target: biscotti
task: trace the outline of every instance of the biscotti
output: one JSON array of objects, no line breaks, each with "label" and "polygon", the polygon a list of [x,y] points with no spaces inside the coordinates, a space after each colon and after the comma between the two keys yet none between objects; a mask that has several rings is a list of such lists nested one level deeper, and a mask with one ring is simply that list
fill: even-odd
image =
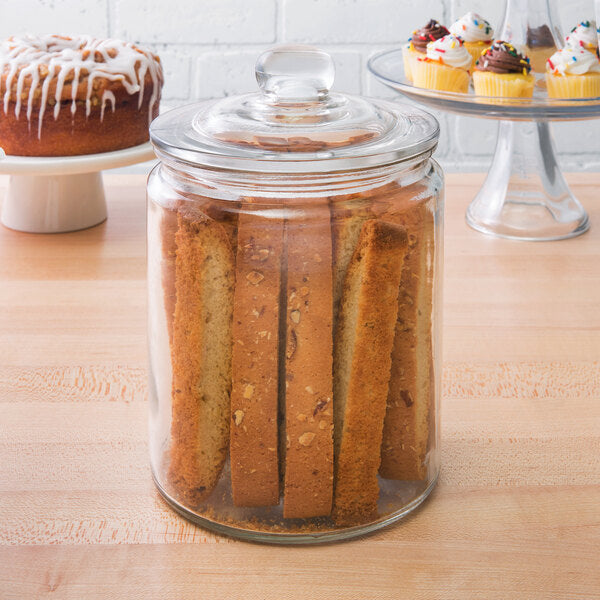
[{"label": "biscotti", "polygon": [[164,304],[170,344],[172,343],[173,323],[176,297],[175,284],[175,267],[176,245],[175,237],[178,229],[178,208],[196,206],[201,212],[221,226],[225,232],[230,242],[231,248],[235,249],[237,245],[237,226],[239,207],[239,203],[231,201],[227,202],[191,195],[184,200],[173,201],[167,206],[161,208],[160,232],[161,246],[161,264],[162,282],[164,294]]},{"label": "biscotti", "polygon": [[169,339],[169,343],[172,344],[173,334],[173,322],[175,310],[176,294],[175,286],[176,254],[176,235],[178,228],[178,214],[176,208],[163,208],[161,211],[160,230],[161,246],[161,277],[163,289],[165,314]]},{"label": "biscotti", "polygon": [[374,216],[371,205],[372,201],[368,194],[357,193],[349,197],[338,198],[332,197],[330,201],[332,220],[333,248],[333,267],[334,279],[333,300],[334,322],[336,322],[345,278],[348,267],[357,245],[362,226],[365,220]]},{"label": "biscotti", "polygon": [[237,247],[237,240],[238,234],[237,232],[241,203],[233,200],[220,200],[201,197],[196,197],[195,200],[201,202],[200,207],[206,215],[219,223],[225,231],[230,242],[231,247],[234,251],[234,260],[237,255],[235,251]]},{"label": "biscotti", "polygon": [[377,477],[391,363],[391,356],[398,306],[398,293],[407,241],[405,229],[373,218],[363,223],[357,247],[350,262],[344,283],[335,340],[334,382],[335,448],[335,472],[333,517],[337,525],[359,523],[371,519],[376,514],[379,491]]},{"label": "biscotti", "polygon": [[392,354],[392,365],[382,446],[380,473],[384,478],[406,480],[421,480],[427,477],[426,457],[433,425],[431,421],[434,397],[434,375],[432,349],[433,282],[435,261],[434,244],[434,216],[427,201],[410,198],[405,201],[392,218],[409,230],[409,244],[400,285],[396,330]]},{"label": "biscotti", "polygon": [[332,348],[333,344],[332,327],[332,251],[330,214],[328,207],[315,207],[303,214],[301,218],[291,218],[286,221],[285,240],[287,252],[285,385],[284,420],[285,427],[284,502],[284,518],[305,518],[329,515],[331,511],[333,484],[333,465]]},{"label": "biscotti", "polygon": [[283,220],[266,220],[253,213],[252,207],[242,203],[237,229],[236,283],[234,296],[232,373],[230,454],[231,458],[231,479],[234,504],[238,506],[269,506],[279,504],[278,421],[278,359],[281,271],[283,244]]},{"label": "biscotti", "polygon": [[175,281],[176,299],[173,326],[172,359],[172,413],[170,459],[168,478],[178,497],[194,506],[205,499],[213,489],[224,465],[229,444],[233,293],[234,283],[234,257],[228,238],[221,225],[193,207],[180,206],[178,210],[178,230],[175,237]]}]

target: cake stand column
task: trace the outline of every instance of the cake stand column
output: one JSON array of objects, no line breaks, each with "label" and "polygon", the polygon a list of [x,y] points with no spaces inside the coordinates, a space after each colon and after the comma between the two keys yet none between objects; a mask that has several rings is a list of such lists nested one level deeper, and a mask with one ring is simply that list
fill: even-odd
[{"label": "cake stand column", "polygon": [[57,233],[80,230],[94,226],[107,219],[107,210],[101,172],[61,175],[11,175],[8,190],[2,205],[1,221],[6,227],[20,231],[34,233]]},{"label": "cake stand column", "polygon": [[576,236],[586,231],[589,226],[588,215],[570,190],[557,163],[549,124],[545,121],[500,121],[496,149],[491,168],[483,186],[468,208],[466,216],[467,223],[476,230],[495,236],[532,241],[544,241],[562,239]]}]

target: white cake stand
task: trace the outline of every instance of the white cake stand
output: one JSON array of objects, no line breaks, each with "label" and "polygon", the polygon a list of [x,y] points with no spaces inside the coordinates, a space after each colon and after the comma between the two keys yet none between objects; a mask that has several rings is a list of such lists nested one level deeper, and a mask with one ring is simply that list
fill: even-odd
[{"label": "white cake stand", "polygon": [[107,208],[101,174],[102,170],[126,166],[154,159],[155,155],[151,143],[147,143],[118,151],[96,154],[60,157],[38,157],[0,156],[0,174],[10,174],[9,186],[3,202],[0,220],[6,227],[20,231],[34,233],[56,233],[80,230],[97,225],[107,219]]},{"label": "white cake stand", "polygon": [[[458,114],[499,120],[498,136],[494,157],[485,182],[467,209],[466,222],[475,229],[492,236],[530,241],[546,241],[570,238],[584,233],[589,227],[588,215],[567,185],[556,158],[549,122],[600,118],[600,98],[569,100],[549,99],[539,79],[532,99],[509,99],[476,96],[472,93],[464,94],[415,88],[404,76],[402,49],[381,52],[369,61],[368,68],[381,81],[410,99],[434,108]],[[554,25],[548,0],[508,0],[499,38],[523,45],[527,26],[548,25],[559,46],[560,37]]]}]

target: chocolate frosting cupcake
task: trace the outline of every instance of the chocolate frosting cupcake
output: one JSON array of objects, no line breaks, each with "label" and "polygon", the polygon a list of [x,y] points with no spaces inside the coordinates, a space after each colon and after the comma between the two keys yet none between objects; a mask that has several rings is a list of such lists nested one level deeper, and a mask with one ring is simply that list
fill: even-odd
[{"label": "chocolate frosting cupcake", "polygon": [[530,48],[551,48],[555,47],[555,42],[550,29],[547,25],[543,25],[536,28],[527,28],[526,46]]},{"label": "chocolate frosting cupcake", "polygon": [[515,47],[506,42],[500,41],[495,41],[491,47],[484,52],[477,62],[475,68],[480,71],[487,71],[499,74],[516,73],[528,74],[531,69],[528,58],[517,51]]},{"label": "chocolate frosting cupcake", "polygon": [[425,26],[413,32],[411,41],[416,51],[425,54],[427,50],[427,44],[432,41],[439,39],[449,34],[449,30],[434,19],[431,19]]}]

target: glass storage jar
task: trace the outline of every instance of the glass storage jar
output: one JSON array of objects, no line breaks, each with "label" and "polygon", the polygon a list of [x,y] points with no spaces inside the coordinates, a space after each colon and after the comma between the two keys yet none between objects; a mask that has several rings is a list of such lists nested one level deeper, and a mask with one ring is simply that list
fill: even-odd
[{"label": "glass storage jar", "polygon": [[209,529],[247,539],[288,543],[342,539],[380,528],[407,514],[426,498],[438,478],[438,400],[440,391],[443,175],[431,156],[440,134],[435,118],[411,106],[330,93],[335,70],[328,54],[307,46],[283,46],[263,53],[256,64],[260,92],[179,108],[161,115],[151,125],[151,138],[160,160],[148,180],[148,264],[150,380],[150,444],[153,475],[160,492],[178,512]]}]

